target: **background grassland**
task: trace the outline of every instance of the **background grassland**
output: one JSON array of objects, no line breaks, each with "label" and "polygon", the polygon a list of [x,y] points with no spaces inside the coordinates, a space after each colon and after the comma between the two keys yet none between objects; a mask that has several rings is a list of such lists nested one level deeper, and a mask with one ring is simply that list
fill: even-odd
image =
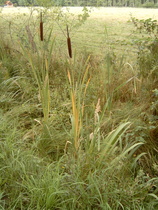
[{"label": "background grassland", "polygon": [[[149,35],[144,33],[142,37],[135,29],[132,22],[128,22],[131,13],[134,17],[157,19],[157,10],[129,8],[109,8],[91,9],[90,17],[86,20],[87,16],[87,9],[80,16],[76,15],[81,13],[81,8],[74,8],[69,10],[58,8],[53,9],[29,8],[6,8],[1,11],[0,22],[1,35],[0,44],[0,200],[0,209],[7,209],[84,209],[146,209],[158,209],[158,164],[157,160],[158,148],[157,138],[158,134],[157,116],[158,112],[157,68],[156,58],[157,54],[149,49],[142,40]],[[67,24],[72,43],[73,57],[69,58],[67,50]],[[43,14],[44,34],[44,41],[41,41],[39,27],[41,9]],[[152,39],[150,45],[156,39]]]}]

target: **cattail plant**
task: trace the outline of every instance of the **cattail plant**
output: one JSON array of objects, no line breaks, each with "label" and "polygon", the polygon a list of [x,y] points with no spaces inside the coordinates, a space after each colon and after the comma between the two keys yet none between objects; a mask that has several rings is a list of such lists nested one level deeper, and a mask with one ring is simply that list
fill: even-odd
[{"label": "cattail plant", "polygon": [[68,49],[69,57],[72,58],[72,51],[71,40],[69,36],[69,32],[68,25],[67,26],[67,43]]},{"label": "cattail plant", "polygon": [[[50,95],[49,76],[49,72],[50,64],[52,59],[52,55],[54,43],[54,38],[52,41],[51,37],[52,29],[47,39],[45,39],[45,45],[43,45],[40,47],[37,46],[39,45],[32,46],[32,48],[34,47],[37,53],[36,54],[32,53],[32,51],[22,45],[21,46],[24,56],[27,60],[30,66],[30,71],[32,75],[38,86],[39,96],[39,100],[41,103],[42,108],[44,117],[43,121],[46,125],[47,123],[49,118],[50,108]],[[40,14],[40,42],[44,41],[43,30],[42,11]],[[36,43],[32,41],[30,34],[32,34],[31,33],[28,29],[28,36],[30,42],[31,39],[32,43],[30,44],[32,44]],[[46,48],[48,49],[45,49],[45,47],[46,46],[48,46]]]},{"label": "cattail plant", "polygon": [[83,70],[83,73],[79,73],[77,80],[75,80],[73,72],[73,68],[70,72],[68,69],[67,74],[70,87],[70,93],[72,110],[71,121],[72,127],[71,132],[72,140],[72,144],[75,150],[74,155],[77,156],[77,152],[79,151],[82,137],[83,127],[83,123],[85,102],[85,98],[87,90],[90,80],[90,78],[88,78],[89,65],[86,64],[85,66],[85,70]]},{"label": "cattail plant", "polygon": [[42,11],[40,14],[40,40],[43,41],[44,40],[43,35],[43,24],[42,15]]}]

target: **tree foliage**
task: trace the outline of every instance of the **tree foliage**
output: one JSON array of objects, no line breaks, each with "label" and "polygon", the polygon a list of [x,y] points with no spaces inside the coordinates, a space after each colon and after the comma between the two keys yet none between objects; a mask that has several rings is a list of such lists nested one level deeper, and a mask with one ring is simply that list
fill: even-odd
[{"label": "tree foliage", "polygon": [[[158,7],[157,0],[12,0],[13,4],[19,6],[26,6],[31,5],[42,6],[46,5],[46,6],[50,5],[51,6],[121,6],[146,7]],[[2,5],[6,2],[4,0],[0,0],[0,4]]]}]

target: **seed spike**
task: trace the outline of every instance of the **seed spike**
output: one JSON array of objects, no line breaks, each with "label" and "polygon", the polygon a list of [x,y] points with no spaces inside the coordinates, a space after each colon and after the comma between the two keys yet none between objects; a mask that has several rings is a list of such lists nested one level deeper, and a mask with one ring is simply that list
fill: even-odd
[{"label": "seed spike", "polygon": [[43,24],[42,15],[42,11],[40,14],[40,38],[42,42],[44,40],[43,35]]},{"label": "seed spike", "polygon": [[69,36],[69,32],[68,25],[67,26],[67,43],[68,49],[69,57],[72,58],[72,51],[71,40]]}]

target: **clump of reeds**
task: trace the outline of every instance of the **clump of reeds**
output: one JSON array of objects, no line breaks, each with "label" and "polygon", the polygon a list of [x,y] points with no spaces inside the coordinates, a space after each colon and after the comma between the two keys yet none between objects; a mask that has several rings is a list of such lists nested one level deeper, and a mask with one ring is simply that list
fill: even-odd
[{"label": "clump of reeds", "polygon": [[75,69],[71,69],[72,71],[67,70],[67,74],[70,87],[71,104],[72,108],[71,122],[72,126],[72,134],[71,132],[72,140],[72,144],[75,150],[75,157],[80,148],[81,139],[82,139],[83,124],[85,101],[86,92],[90,81],[90,77],[89,79],[88,76],[89,65],[85,65],[85,70],[84,68],[82,73],[81,71],[78,75],[77,81],[76,79],[75,81],[74,70]]},{"label": "clump of reeds", "polygon": [[[40,26],[39,30],[40,34],[40,41],[43,42],[47,43],[47,51],[44,47],[44,45],[43,44],[40,48],[38,45],[35,45],[37,54],[32,53],[30,50],[21,45],[23,52],[24,56],[27,60],[30,66],[31,72],[32,75],[36,82],[38,86],[39,93],[39,97],[43,111],[44,119],[45,124],[48,120],[50,111],[50,99],[49,80],[49,69],[52,55],[54,39],[51,43],[51,34],[46,41],[44,39],[43,28],[42,11],[40,14]],[[29,43],[31,41],[32,43],[32,39],[29,39]],[[31,47],[34,49],[33,52],[35,49],[35,47]],[[29,31],[29,34],[31,34],[31,31]]]}]

